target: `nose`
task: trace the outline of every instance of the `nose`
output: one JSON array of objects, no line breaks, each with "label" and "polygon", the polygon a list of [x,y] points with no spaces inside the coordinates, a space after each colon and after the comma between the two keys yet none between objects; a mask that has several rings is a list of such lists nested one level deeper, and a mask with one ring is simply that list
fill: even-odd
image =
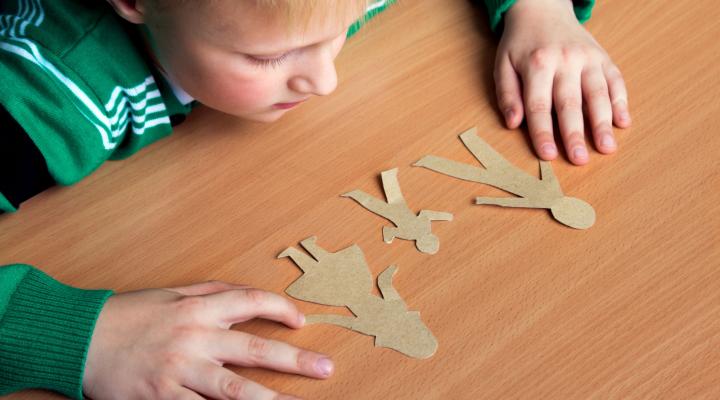
[{"label": "nose", "polygon": [[337,75],[334,63],[334,55],[330,49],[318,49],[318,51],[308,55],[299,65],[298,72],[291,77],[288,82],[288,87],[292,90],[304,94],[309,94],[321,96],[329,95],[337,88]]}]

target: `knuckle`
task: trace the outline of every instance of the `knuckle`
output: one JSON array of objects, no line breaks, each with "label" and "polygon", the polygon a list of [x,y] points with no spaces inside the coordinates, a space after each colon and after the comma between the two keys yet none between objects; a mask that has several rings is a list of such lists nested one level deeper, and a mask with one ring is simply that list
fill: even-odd
[{"label": "knuckle", "polygon": [[202,329],[197,327],[191,326],[178,326],[173,329],[171,343],[177,344],[179,348],[185,348],[190,345],[201,342],[205,339],[203,339],[204,334]]},{"label": "knuckle", "polygon": [[624,86],[624,79],[622,74],[618,68],[614,66],[608,70],[607,75],[608,81],[613,83],[614,84],[623,84]]},{"label": "knuckle", "polygon": [[253,363],[256,364],[266,359],[270,352],[272,347],[272,343],[268,340],[257,336],[251,336],[248,341],[248,354]]},{"label": "knuckle", "polygon": [[538,145],[545,142],[546,141],[552,141],[554,144],[554,137],[552,132],[547,130],[538,130],[536,131],[531,131],[531,137],[533,141],[536,145]]},{"label": "knuckle", "polygon": [[300,371],[314,371],[314,363],[316,358],[313,353],[305,350],[300,350],[297,355],[296,362],[296,368]]},{"label": "knuckle", "polygon": [[584,137],[582,133],[578,132],[573,132],[569,134],[568,135],[566,141],[567,145],[571,148],[573,147],[580,146],[584,147],[585,145]]},{"label": "knuckle", "polygon": [[186,358],[182,354],[175,352],[169,352],[161,356],[157,366],[157,370],[160,375],[155,379],[158,380],[167,379],[167,377],[172,376],[178,371],[182,369],[185,364],[186,366]]},{"label": "knuckle", "polygon": [[210,280],[206,282],[211,288],[216,289],[223,289],[228,287],[229,285],[225,282],[218,280]]},{"label": "knuckle", "polygon": [[597,85],[591,87],[587,89],[586,93],[586,97],[590,100],[601,100],[609,98],[609,93],[607,85]]},{"label": "knuckle", "polygon": [[584,47],[580,46],[569,46],[562,48],[561,53],[562,58],[564,62],[568,63],[572,63],[584,60],[587,56],[587,53]]},{"label": "knuckle", "polygon": [[516,96],[514,92],[507,90],[498,90],[497,94],[499,106],[504,109],[512,107],[516,101]]},{"label": "knuckle", "polygon": [[264,303],[267,298],[267,292],[263,291],[263,290],[251,288],[252,289],[245,289],[240,291],[240,295],[242,296],[244,300],[248,301],[255,305],[260,305]]},{"label": "knuckle", "polygon": [[612,129],[611,120],[606,118],[605,118],[598,122],[597,122],[593,128],[593,132],[597,134],[612,134]]},{"label": "knuckle", "polygon": [[163,399],[170,398],[174,384],[172,380],[164,376],[157,376],[148,380],[147,385],[147,393],[149,394],[148,398],[159,399]]},{"label": "knuckle", "polygon": [[176,311],[182,315],[188,315],[186,314],[194,315],[201,314],[205,311],[206,307],[206,299],[201,296],[188,296],[178,299],[175,304]]},{"label": "knuckle", "polygon": [[528,103],[527,108],[528,112],[532,114],[549,114],[551,111],[551,104],[548,100],[538,99],[531,99]]},{"label": "knuckle", "polygon": [[540,48],[532,51],[529,56],[529,61],[531,67],[540,69],[548,67],[550,65],[553,55],[553,51],[548,48]]},{"label": "knuckle", "polygon": [[232,376],[230,377],[223,378],[220,384],[220,389],[223,396],[228,399],[240,399],[245,397],[244,395],[246,390],[247,384],[246,380],[238,376]]},{"label": "knuckle", "polygon": [[557,112],[565,112],[572,111],[570,112],[580,111],[582,108],[582,100],[575,96],[568,96],[564,97],[561,97],[556,104]]}]

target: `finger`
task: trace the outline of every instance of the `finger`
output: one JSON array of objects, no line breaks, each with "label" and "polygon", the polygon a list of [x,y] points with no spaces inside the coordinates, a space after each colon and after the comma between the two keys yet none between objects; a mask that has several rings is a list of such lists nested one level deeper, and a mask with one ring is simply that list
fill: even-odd
[{"label": "finger", "polygon": [[521,84],[518,76],[507,55],[497,57],[495,72],[496,94],[499,107],[505,118],[506,126],[510,129],[515,129],[520,125],[523,119],[523,110]]},{"label": "finger", "polygon": [[604,66],[604,73],[608,85],[612,107],[613,119],[615,125],[621,128],[627,128],[633,123],[629,111],[628,96],[625,82],[619,69],[613,64]]},{"label": "finger", "polygon": [[235,289],[244,289],[249,288],[249,286],[232,284],[220,281],[209,281],[180,287],[170,288],[165,289],[186,296],[193,296],[210,294]]},{"label": "finger", "polygon": [[321,379],[328,378],[334,371],[334,364],[326,355],[299,348],[283,342],[263,338],[243,332],[222,330],[215,335],[215,339],[207,343],[209,354],[218,361],[223,364],[227,363],[240,366],[251,367],[259,367]]},{"label": "finger", "polygon": [[151,397],[154,398],[166,399],[189,400],[204,400],[204,398],[193,391],[187,388],[179,386],[174,385],[168,388],[157,387],[157,393],[153,393]]},{"label": "finger", "polygon": [[281,295],[258,289],[250,288],[239,290],[232,290],[211,294],[204,296],[208,317],[217,322],[219,327],[226,328],[233,324],[256,318],[262,318],[280,322],[292,328],[301,328],[304,324],[304,316],[291,301]]},{"label": "finger", "polygon": [[569,158],[572,163],[578,165],[585,165],[589,160],[589,155],[585,144],[584,135],[584,125],[582,107],[581,75],[578,68],[567,68],[557,74],[555,80],[553,90],[553,97],[554,105],[558,118],[558,122],[562,139]]},{"label": "finger", "polygon": [[530,67],[523,72],[523,81],[525,105],[525,114],[532,142],[539,157],[545,160],[551,160],[557,157],[557,148],[553,137],[552,114],[552,89],[555,67],[549,59],[550,55],[545,52],[536,51],[531,58]]},{"label": "finger", "polygon": [[612,129],[612,108],[609,95],[608,86],[605,76],[600,68],[592,67],[584,71],[582,77],[582,84],[583,96],[587,104],[589,119],[592,129],[593,140],[598,150],[602,153],[607,154],[615,152],[617,148],[616,141]]},{"label": "finger", "polygon": [[187,387],[205,396],[215,399],[252,400],[287,400],[296,399],[295,397],[280,394],[262,385],[242,377],[223,367],[208,362],[191,371],[187,369],[187,373],[183,378],[183,384]]}]

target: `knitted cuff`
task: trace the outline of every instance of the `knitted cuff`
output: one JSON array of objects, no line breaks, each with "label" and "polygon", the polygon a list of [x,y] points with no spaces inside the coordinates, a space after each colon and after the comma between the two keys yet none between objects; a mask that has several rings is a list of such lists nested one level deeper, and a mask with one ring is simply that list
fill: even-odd
[{"label": "knitted cuff", "polygon": [[71,398],[82,399],[82,381],[87,353],[96,321],[105,302],[112,292],[104,290],[83,290],[64,285],[35,269],[30,269],[17,286],[11,297],[5,313],[0,321],[0,387],[7,393],[20,390],[33,388],[53,390]]},{"label": "knitted cuff", "polygon": [[389,6],[397,0],[380,0],[373,3],[368,9],[364,17],[357,21],[349,27],[347,34],[347,38],[351,37],[366,23],[377,15],[383,11]]},{"label": "knitted cuff", "polygon": [[[490,26],[493,32],[497,32],[502,22],[504,14],[515,4],[516,0],[484,0],[490,17]],[[595,0],[573,0],[574,10],[576,16],[579,22],[583,23],[589,19],[595,2]]]}]

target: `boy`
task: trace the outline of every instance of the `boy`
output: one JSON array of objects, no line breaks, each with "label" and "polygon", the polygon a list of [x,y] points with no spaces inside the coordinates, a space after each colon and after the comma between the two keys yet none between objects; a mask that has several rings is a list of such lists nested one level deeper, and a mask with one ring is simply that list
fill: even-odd
[{"label": "boy", "polygon": [[[2,169],[17,172],[0,176],[0,209],[14,212],[22,201],[53,184],[72,184],[89,174],[108,158],[124,158],[164,136],[190,111],[193,100],[242,118],[271,122],[312,96],[331,94],[337,83],[333,62],[361,15],[380,11],[389,5],[386,1],[236,0],[197,1],[145,0],[110,0],[113,10],[92,0],[20,0],[3,2],[0,9],[0,73],[5,88],[0,95]],[[327,356],[228,329],[232,324],[258,317],[276,320],[296,329],[303,325],[304,318],[289,300],[277,294],[215,281],[178,288],[149,290],[113,295],[108,291],[86,291],[63,286],[30,266],[12,265],[0,269],[0,393],[34,387],[55,390],[71,397],[114,398],[290,398],[231,373],[223,364],[264,367],[319,378],[330,377],[334,366]],[[563,142],[573,163],[584,164],[589,160],[583,137],[582,98],[586,101],[595,144],[604,154],[616,150],[611,123],[623,127],[629,124],[625,88],[618,71],[603,50],[577,22],[588,17],[593,1],[547,0],[485,0],[494,30],[505,23],[496,63],[497,99],[509,128],[516,128],[526,116],[535,149],[543,160],[557,157],[552,131],[551,107],[555,104]]]}]

